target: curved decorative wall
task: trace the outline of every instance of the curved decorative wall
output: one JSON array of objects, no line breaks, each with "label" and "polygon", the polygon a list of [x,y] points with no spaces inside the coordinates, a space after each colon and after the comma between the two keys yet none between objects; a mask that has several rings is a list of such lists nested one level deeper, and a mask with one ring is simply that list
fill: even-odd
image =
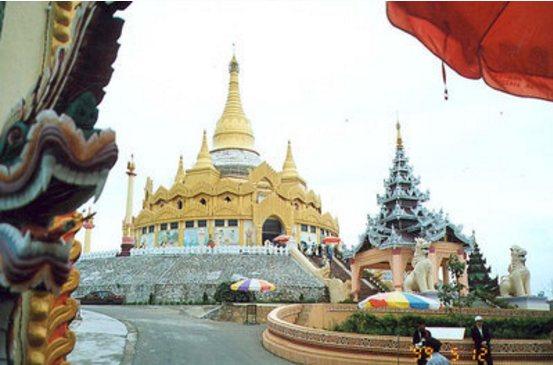
[{"label": "curved decorative wall", "polygon": [[[329,331],[296,324],[313,322],[309,317],[313,315],[318,317],[322,314],[326,317],[322,322],[331,323],[334,313],[343,313],[347,311],[353,313],[355,307],[323,304],[316,305],[295,304],[277,308],[270,313],[267,319],[268,328],[263,335],[263,344],[266,349],[276,355],[296,363],[324,365],[337,364],[413,364],[415,358],[410,337],[362,335]],[[502,365],[553,364],[553,346],[549,340],[498,340],[492,342],[494,363]],[[460,341],[443,341],[442,354],[455,364],[472,365],[476,362],[472,359],[473,343],[469,339]]]}]

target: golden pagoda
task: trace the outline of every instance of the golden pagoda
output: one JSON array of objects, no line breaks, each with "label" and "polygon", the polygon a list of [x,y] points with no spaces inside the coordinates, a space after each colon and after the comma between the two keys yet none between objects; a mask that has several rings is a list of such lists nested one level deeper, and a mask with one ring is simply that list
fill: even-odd
[{"label": "golden pagoda", "polygon": [[293,158],[291,142],[288,142],[286,158],[281,172],[277,172],[266,162],[262,161],[255,147],[255,140],[251,123],[246,117],[242,107],[239,90],[239,65],[234,55],[229,65],[230,78],[227,102],[221,117],[217,123],[213,139],[213,148],[209,151],[207,134],[204,130],[201,148],[193,167],[185,171],[181,156],[174,182],[170,189],[160,186],[154,193],[152,179],[147,179],[142,211],[133,220],[137,248],[147,248],[173,246],[233,245],[248,246],[261,245],[281,234],[293,236],[300,242],[317,246],[325,236],[338,236],[339,230],[338,221],[328,213],[322,213],[320,197],[307,188],[307,184],[299,175]]}]

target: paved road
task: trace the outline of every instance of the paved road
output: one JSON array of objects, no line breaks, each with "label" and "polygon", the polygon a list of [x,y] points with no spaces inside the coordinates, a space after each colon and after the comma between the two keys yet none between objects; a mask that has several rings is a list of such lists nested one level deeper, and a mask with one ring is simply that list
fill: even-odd
[{"label": "paved road", "polygon": [[261,340],[262,332],[267,327],[263,325],[249,326],[241,324],[220,322],[198,319],[180,311],[177,307],[157,306],[148,307],[138,306],[86,306],[86,310],[93,310],[107,315],[126,323],[130,322],[136,329],[138,333],[138,339],[136,344],[133,365],[171,364],[212,365],[254,365],[265,364],[283,365],[291,363],[275,356],[268,352],[262,347]]}]

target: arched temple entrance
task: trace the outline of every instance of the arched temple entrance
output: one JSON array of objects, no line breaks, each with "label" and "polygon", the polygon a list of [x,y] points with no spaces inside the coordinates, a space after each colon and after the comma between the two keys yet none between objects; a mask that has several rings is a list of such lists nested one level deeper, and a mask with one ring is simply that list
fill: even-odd
[{"label": "arched temple entrance", "polygon": [[262,229],[262,243],[263,243],[267,240],[271,241],[275,238],[283,233],[283,228],[281,223],[279,219],[273,218],[268,218],[264,223]]}]

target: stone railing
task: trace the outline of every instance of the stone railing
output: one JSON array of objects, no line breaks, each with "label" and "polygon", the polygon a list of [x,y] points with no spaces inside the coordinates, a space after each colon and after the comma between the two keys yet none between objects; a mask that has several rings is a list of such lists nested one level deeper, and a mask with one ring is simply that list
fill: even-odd
[{"label": "stone railing", "polygon": [[[304,305],[295,304],[281,307],[272,311],[267,318],[268,327],[263,334],[263,344],[267,350],[290,361],[301,364],[413,364],[415,359],[411,337],[364,335],[329,331],[294,324],[296,318],[300,317],[305,313],[316,313]],[[497,339],[491,342],[495,364],[506,365],[553,364],[553,347],[549,340],[505,340]],[[452,340],[443,340],[442,354],[457,364],[464,365],[474,364],[473,355],[473,342],[469,340],[456,341]]]},{"label": "stone railing", "polygon": [[79,260],[87,260],[105,258],[109,258],[116,257],[116,255],[120,252],[117,250],[110,250],[108,251],[103,251],[95,252],[85,253],[81,255]]},{"label": "stone railing", "polygon": [[288,247],[280,248],[275,247],[253,246],[216,246],[212,248],[205,246],[186,246],[182,247],[161,247],[141,249],[131,249],[131,256],[154,255],[171,255],[194,254],[222,254],[245,255],[283,255],[288,256],[290,253]]}]

